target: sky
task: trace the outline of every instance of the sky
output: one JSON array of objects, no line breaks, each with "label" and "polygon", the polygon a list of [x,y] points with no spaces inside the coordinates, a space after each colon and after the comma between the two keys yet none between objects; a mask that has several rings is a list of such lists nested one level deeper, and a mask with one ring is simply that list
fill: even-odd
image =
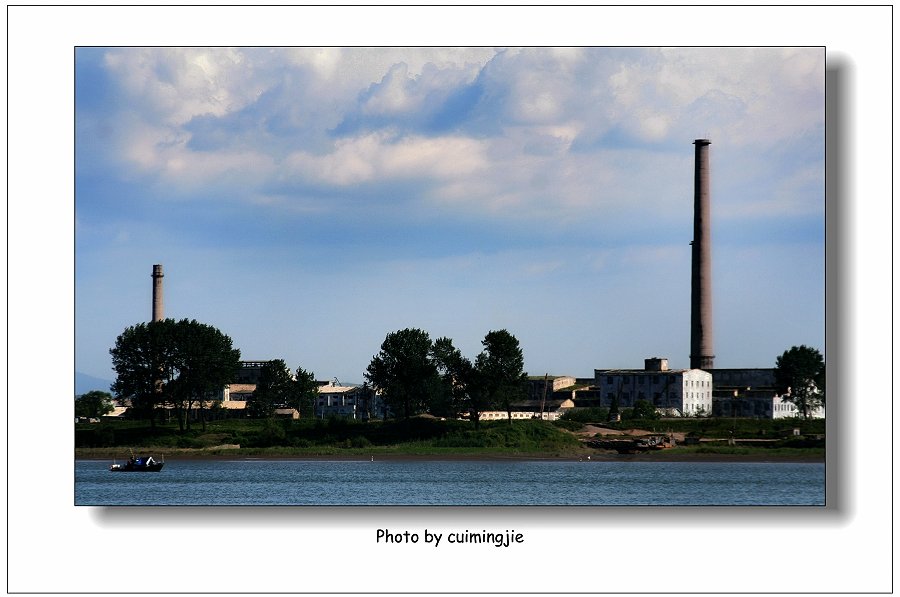
[{"label": "sky", "polygon": [[357,383],[388,333],[410,327],[451,338],[467,357],[476,357],[486,332],[505,328],[521,341],[527,373],[591,377],[595,368],[641,368],[645,357],[667,357],[672,368],[689,366],[694,139],[710,138],[714,346],[717,367],[771,367],[784,349],[803,344],[825,351],[825,52],[823,48],[551,47],[523,48],[328,48],[80,47],[75,50],[75,367],[84,374],[114,380],[109,351],[124,328],[150,319],[152,264],[163,264],[166,317],[198,319],[229,335],[245,360],[276,359],[315,372],[317,379]]}]

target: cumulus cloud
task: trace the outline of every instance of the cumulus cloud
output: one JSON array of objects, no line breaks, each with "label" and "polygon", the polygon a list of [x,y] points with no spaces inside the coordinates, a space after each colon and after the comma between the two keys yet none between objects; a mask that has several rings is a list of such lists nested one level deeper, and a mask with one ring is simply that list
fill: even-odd
[{"label": "cumulus cloud", "polygon": [[[799,139],[819,152],[824,145],[824,53],[816,49],[778,48],[615,48],[416,48],[122,48],[106,51],[103,65],[120,101],[96,129],[110,136],[108,159],[123,169],[174,187],[175,195],[202,193],[204,185],[227,184],[232,194],[275,207],[288,204],[293,190],[310,202],[299,190],[333,185],[346,193],[367,194],[375,186],[408,180],[420,205],[508,217],[591,217],[632,204],[665,208],[675,188],[680,194],[685,177],[678,175],[691,155],[690,140],[710,135],[716,147],[746,148],[756,154]],[[802,204],[823,174],[781,173],[783,192]],[[98,120],[96,113],[79,114],[84,124]],[[273,192],[279,200],[264,201]]]},{"label": "cumulus cloud", "polygon": [[224,48],[126,48],[111,51],[106,54],[105,63],[111,75],[118,81],[130,102],[140,102],[134,108],[147,110],[163,123],[174,125],[183,124],[195,116],[208,114],[221,116],[240,108],[256,98],[263,88],[262,83],[254,81],[253,66],[241,51]]},{"label": "cumulus cloud", "polygon": [[287,160],[287,168],[293,176],[321,185],[330,184],[344,186],[403,179],[428,179],[449,180],[475,174],[485,167],[486,162],[483,148],[478,141],[460,137],[429,138],[417,137],[396,137],[389,133],[377,133],[355,138],[339,140],[333,151],[325,155],[316,155],[303,152],[292,154]]}]

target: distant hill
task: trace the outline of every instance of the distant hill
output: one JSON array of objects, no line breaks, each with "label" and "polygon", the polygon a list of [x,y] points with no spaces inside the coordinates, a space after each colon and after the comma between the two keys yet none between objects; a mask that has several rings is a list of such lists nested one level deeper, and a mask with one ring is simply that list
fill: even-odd
[{"label": "distant hill", "polygon": [[109,392],[112,381],[95,377],[76,371],[75,374],[75,395],[81,395],[93,390],[97,390]]}]

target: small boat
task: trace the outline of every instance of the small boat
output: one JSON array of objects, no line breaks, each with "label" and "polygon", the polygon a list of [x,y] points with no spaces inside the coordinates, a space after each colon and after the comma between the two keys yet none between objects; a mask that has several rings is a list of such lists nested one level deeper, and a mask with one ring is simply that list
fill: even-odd
[{"label": "small boat", "polygon": [[112,472],[159,472],[165,464],[164,457],[162,461],[157,461],[151,456],[144,457],[142,456],[137,457],[133,456],[124,464],[113,463],[108,469]]}]

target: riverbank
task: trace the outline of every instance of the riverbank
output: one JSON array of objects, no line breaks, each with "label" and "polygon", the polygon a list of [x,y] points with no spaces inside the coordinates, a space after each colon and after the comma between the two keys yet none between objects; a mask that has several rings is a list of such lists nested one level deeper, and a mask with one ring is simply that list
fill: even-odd
[{"label": "riverbank", "polygon": [[[469,421],[417,418],[362,423],[342,419],[293,421],[271,420],[224,420],[207,423],[206,429],[180,430],[173,424],[151,426],[139,421],[104,422],[94,425],[76,424],[75,457],[80,459],[125,460],[133,451],[171,459],[232,459],[389,460],[589,460],[788,461],[825,461],[825,441],[815,426],[803,430],[807,437],[786,436],[779,422],[755,421],[722,431],[722,420],[699,421],[706,426],[694,431],[697,421],[687,420],[630,422],[611,425],[584,424],[571,421],[486,421],[475,427]],[[628,455],[619,454],[603,442],[619,443],[664,434],[675,447]]]},{"label": "riverbank", "polygon": [[[135,451],[161,458],[166,458],[170,462],[180,460],[289,460],[334,461],[525,461],[642,462],[825,462],[824,450],[813,450],[754,448],[732,448],[698,449],[690,447],[680,447],[636,454],[619,454],[613,451],[582,450],[575,452],[556,452],[552,453],[481,450],[477,451],[423,450],[329,450],[249,449],[210,449],[160,448],[148,447]],[[79,448],[75,450],[75,460],[124,460],[129,456],[129,451],[116,448]]]}]

